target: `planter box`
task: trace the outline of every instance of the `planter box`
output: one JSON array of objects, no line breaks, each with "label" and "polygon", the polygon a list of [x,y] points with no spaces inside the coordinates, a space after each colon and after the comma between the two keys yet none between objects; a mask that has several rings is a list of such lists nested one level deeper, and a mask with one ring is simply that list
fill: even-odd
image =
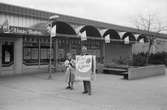
[{"label": "planter box", "polygon": [[161,75],[165,75],[165,66],[163,65],[149,65],[151,66],[137,67],[132,67],[128,68],[128,74],[127,79],[129,80],[143,78],[148,77]]}]

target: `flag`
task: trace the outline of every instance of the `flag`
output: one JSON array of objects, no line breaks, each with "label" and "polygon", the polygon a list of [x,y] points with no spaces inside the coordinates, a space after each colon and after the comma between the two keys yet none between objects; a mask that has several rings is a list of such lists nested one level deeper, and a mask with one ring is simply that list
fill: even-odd
[{"label": "flag", "polygon": [[110,43],[110,35],[109,34],[105,36],[105,43]]},{"label": "flag", "polygon": [[140,43],[144,43],[144,38],[143,38],[139,40]]},{"label": "flag", "polygon": [[51,37],[55,37],[56,35],[56,25],[54,25],[51,29],[51,33],[50,31]]},{"label": "flag", "polygon": [[124,44],[129,44],[129,37],[126,37],[124,40]]},{"label": "flag", "polygon": [[46,26],[47,32],[51,33],[51,27],[48,23]]},{"label": "flag", "polygon": [[154,53],[156,53],[157,41],[158,40],[154,39],[153,42],[152,46],[153,52]]},{"label": "flag", "polygon": [[81,34],[79,31],[79,36],[81,37],[81,41],[86,40],[87,40],[86,30],[85,32],[84,30]]},{"label": "flag", "polygon": [[156,50],[155,45],[152,45],[152,53],[155,53]]},{"label": "flag", "polygon": [[2,25],[3,32],[9,32],[9,26],[8,19],[6,19]]}]

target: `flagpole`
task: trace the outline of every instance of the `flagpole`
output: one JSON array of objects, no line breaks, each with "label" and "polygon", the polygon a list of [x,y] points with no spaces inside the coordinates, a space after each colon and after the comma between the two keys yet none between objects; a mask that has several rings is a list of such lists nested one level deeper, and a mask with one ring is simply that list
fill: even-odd
[{"label": "flagpole", "polygon": [[[50,33],[50,44],[49,57],[49,75],[48,79],[51,79],[52,77],[51,70],[52,60],[51,56],[52,52],[51,53],[52,49],[52,41],[51,30]],[[51,24],[51,29],[52,27],[52,22]]]},{"label": "flagpole", "polygon": [[[52,54],[53,52],[52,52],[52,38],[53,36],[52,36],[52,26],[53,26],[53,21],[55,21],[55,23],[57,18],[59,18],[59,16],[57,15],[51,16],[49,19],[50,20],[50,26],[51,26],[51,29],[50,29],[50,49],[49,49],[49,76],[48,79],[51,79],[52,78],[52,66],[51,66],[52,65]],[[55,30],[56,31],[56,30]],[[56,32],[55,33],[56,33]]]}]

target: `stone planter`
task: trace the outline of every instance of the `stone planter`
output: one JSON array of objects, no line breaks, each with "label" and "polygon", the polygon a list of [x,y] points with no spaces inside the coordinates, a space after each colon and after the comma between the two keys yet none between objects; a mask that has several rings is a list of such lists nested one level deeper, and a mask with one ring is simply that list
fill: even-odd
[{"label": "stone planter", "polygon": [[128,71],[127,75],[128,73],[127,79],[129,80],[143,78],[154,76],[163,75],[165,75],[165,66],[163,65],[148,65],[150,66],[136,67],[130,67],[129,66]]}]

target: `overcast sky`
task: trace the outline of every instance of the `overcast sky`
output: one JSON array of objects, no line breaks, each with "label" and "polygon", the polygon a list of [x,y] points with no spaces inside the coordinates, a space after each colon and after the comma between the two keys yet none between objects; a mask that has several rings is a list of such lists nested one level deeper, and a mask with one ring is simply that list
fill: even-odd
[{"label": "overcast sky", "polygon": [[132,27],[135,24],[131,22],[133,22],[135,17],[142,14],[149,14],[147,13],[156,14],[161,20],[161,21],[167,24],[167,0],[1,0],[1,2],[6,3],[22,6],[27,7],[53,12],[63,14],[69,15],[77,17],[85,18],[109,23],[121,25],[128,26]]}]

